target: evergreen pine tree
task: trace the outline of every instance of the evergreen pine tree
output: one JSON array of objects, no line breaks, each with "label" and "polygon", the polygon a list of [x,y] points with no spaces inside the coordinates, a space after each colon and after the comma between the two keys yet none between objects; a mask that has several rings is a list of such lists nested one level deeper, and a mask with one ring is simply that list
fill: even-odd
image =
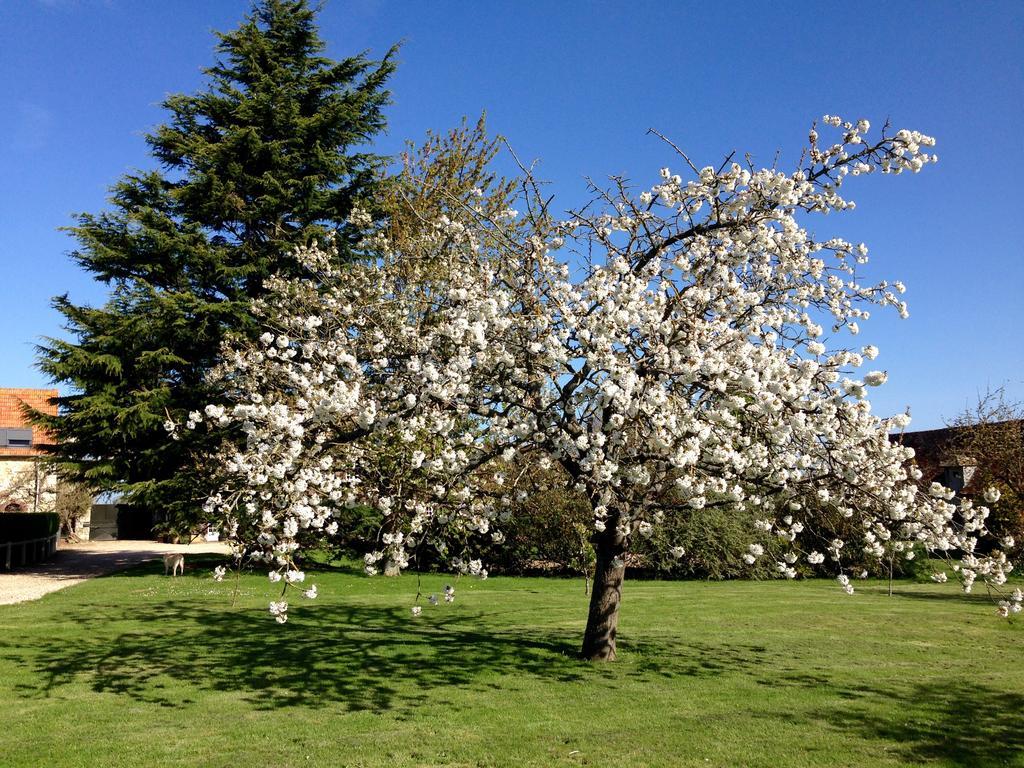
[{"label": "evergreen pine tree", "polygon": [[393,70],[392,51],[379,63],[361,55],[335,62],[323,56],[314,10],[306,0],[260,0],[237,30],[218,35],[217,64],[205,70],[209,84],[200,93],[172,95],[163,103],[171,118],[146,138],[161,170],[128,174],[112,188],[111,209],[98,215],[82,214],[70,230],[81,245],[72,255],[82,267],[111,287],[111,298],[103,307],[76,306],[66,295],[53,300],[73,340],[47,339],[40,349],[39,367],[70,393],[59,399],[60,416],[35,418],[57,437],[56,454],[66,475],[94,486],[117,491],[172,522],[192,520],[205,494],[203,462],[216,447],[192,432],[180,441],[170,441],[163,425],[168,416],[180,421],[218,395],[207,390],[203,375],[216,363],[221,342],[227,333],[253,333],[252,303],[268,274],[295,269],[286,255],[296,245],[333,231],[343,259],[360,234],[345,222],[354,205],[375,196],[385,158],[358,149],[384,128],[385,82]]}]

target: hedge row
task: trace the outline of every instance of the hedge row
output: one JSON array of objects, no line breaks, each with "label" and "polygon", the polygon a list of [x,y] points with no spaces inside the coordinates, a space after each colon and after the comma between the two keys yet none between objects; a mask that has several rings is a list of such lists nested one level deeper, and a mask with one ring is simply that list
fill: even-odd
[{"label": "hedge row", "polygon": [[0,513],[0,544],[46,538],[58,533],[60,522],[58,513]]}]

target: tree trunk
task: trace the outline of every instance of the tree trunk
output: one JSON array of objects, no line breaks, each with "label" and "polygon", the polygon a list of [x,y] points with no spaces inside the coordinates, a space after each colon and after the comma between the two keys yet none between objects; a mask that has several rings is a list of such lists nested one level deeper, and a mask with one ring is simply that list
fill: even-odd
[{"label": "tree trunk", "polygon": [[40,491],[40,480],[39,457],[36,457],[34,464],[34,503],[33,512],[39,513]]},{"label": "tree trunk", "polygon": [[609,518],[607,531],[598,534],[594,542],[596,562],[587,624],[581,653],[584,659],[594,661],[613,661],[616,656],[616,637],[621,588],[625,572],[625,548],[623,539],[615,531],[615,521]]}]

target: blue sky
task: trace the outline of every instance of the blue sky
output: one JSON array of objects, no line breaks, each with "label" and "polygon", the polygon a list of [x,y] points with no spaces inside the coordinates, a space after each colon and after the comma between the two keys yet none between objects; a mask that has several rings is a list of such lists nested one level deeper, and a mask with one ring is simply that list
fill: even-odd
[{"label": "blue sky", "polygon": [[[1013,398],[1024,400],[1024,216],[1017,184],[1024,173],[1024,2],[821,3],[593,2],[392,2],[328,0],[321,16],[321,31],[336,58],[366,49],[379,54],[403,39],[388,130],[375,147],[388,154],[430,129],[444,130],[486,110],[491,129],[506,136],[521,157],[539,160],[538,170],[564,208],[586,201],[585,179],[624,173],[643,186],[655,181],[659,166],[676,163],[670,149],[645,133],[653,126],[686,149],[699,165],[715,163],[734,149],[768,165],[779,150],[783,167],[796,163],[811,120],[829,113],[921,130],[937,137],[940,163],[916,176],[867,178],[846,190],[859,204],[856,212],[809,221],[814,233],[865,241],[871,248],[870,276],[900,279],[908,285],[909,320],[882,311],[862,326],[861,338],[882,348],[876,365],[889,371],[889,383],[874,395],[875,412],[887,414],[912,406],[913,428],[939,427],[986,387],[1004,385]],[[0,297],[0,386],[45,386],[48,381],[32,366],[37,339],[61,333],[59,316],[48,307],[51,296],[68,292],[76,302],[101,303],[107,290],[79,270],[67,256],[74,242],[58,229],[71,223],[72,213],[103,210],[107,187],[131,168],[151,166],[142,134],[164,119],[159,103],[168,93],[197,90],[204,82],[198,69],[212,62],[213,30],[234,28],[250,5],[246,0],[176,0],[165,4],[132,0],[0,0]]]}]

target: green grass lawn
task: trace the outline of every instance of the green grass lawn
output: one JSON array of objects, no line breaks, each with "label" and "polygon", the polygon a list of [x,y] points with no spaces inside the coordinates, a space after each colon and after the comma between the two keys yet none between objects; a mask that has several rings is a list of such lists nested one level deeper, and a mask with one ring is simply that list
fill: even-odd
[{"label": "green grass lawn", "polygon": [[[370,579],[341,569],[316,575],[322,597],[294,603],[290,623],[276,626],[264,610],[275,593],[264,577],[243,576],[236,605],[231,605],[232,583],[215,584],[204,566],[179,579],[164,578],[156,564],[63,590],[34,603],[0,607],[0,766],[197,766],[632,766],[1024,766],[1024,629],[999,620],[987,598],[960,595],[953,585],[899,583],[890,599],[881,583],[863,583],[851,598],[829,582],[626,582],[620,627],[619,661],[598,666],[575,659],[587,606],[580,581],[512,578],[457,582],[457,601],[409,615],[416,577]],[[424,590],[441,592],[445,577],[424,576]]]}]

